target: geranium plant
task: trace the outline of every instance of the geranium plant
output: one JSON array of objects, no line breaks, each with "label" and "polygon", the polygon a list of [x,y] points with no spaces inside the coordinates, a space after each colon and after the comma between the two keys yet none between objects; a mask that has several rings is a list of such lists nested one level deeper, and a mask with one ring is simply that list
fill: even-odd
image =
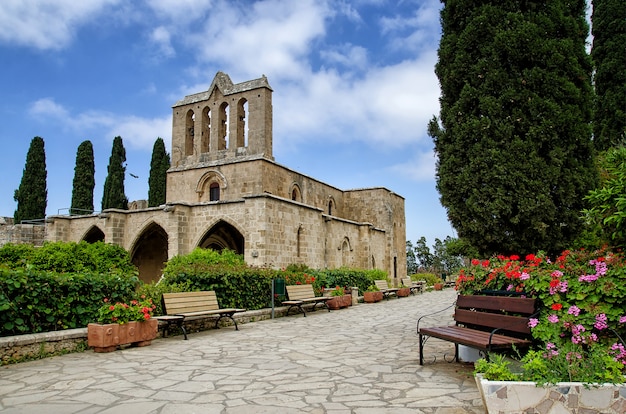
[{"label": "geranium plant", "polygon": [[[530,320],[531,333],[538,345],[521,359],[521,371],[518,378],[544,384],[565,381],[578,381],[586,383],[623,383],[626,364],[626,350],[622,339],[626,330],[626,275],[623,255],[608,252],[566,251],[553,261],[542,254],[530,255],[523,259],[515,256],[507,257],[500,256],[487,260],[474,260],[469,267],[461,271],[456,286],[460,294],[488,294],[491,290],[537,298],[541,306],[540,316]],[[489,367],[482,363],[477,365],[484,373]]]},{"label": "geranium plant", "polygon": [[133,321],[145,321],[151,318],[156,307],[152,302],[151,299],[132,300],[129,304],[120,302],[114,303],[110,303],[106,297],[104,300],[104,304],[98,311],[97,322],[101,324],[111,324],[109,323],[124,324]]},{"label": "geranium plant", "polygon": [[343,296],[345,293],[345,289],[341,287],[337,286],[336,285],[335,289],[331,290],[329,294],[331,296]]}]

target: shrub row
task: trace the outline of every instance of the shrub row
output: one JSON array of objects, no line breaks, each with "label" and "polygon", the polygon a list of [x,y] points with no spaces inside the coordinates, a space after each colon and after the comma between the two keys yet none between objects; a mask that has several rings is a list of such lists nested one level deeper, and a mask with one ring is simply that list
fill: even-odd
[{"label": "shrub row", "polygon": [[28,270],[12,270],[0,268],[0,336],[4,336],[60,330],[87,326],[88,322],[93,322],[98,310],[103,304],[103,298],[109,298],[112,302],[120,301],[124,302],[134,297],[138,279],[135,275],[125,275],[90,273],[73,273],[61,274]]}]

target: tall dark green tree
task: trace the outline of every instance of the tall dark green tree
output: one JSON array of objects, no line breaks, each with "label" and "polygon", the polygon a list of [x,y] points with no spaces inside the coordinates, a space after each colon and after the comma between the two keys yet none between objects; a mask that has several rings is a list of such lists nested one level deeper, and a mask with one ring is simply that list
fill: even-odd
[{"label": "tall dark green tree", "polygon": [[585,0],[492,1],[445,0],[441,13],[442,35],[436,72],[441,85],[440,116],[430,121],[429,128],[438,157],[436,178],[442,204],[459,236],[485,256],[496,252],[521,254],[543,250],[550,252],[561,251],[579,233],[582,226],[579,216],[583,206],[583,197],[597,182],[590,122],[592,117],[591,60],[584,47],[589,27],[585,19]]},{"label": "tall dark green tree", "polygon": [[91,214],[94,210],[94,205],[93,201],[95,182],[95,168],[93,148],[91,141],[87,140],[81,143],[77,150],[73,182],[73,187],[70,214]]},{"label": "tall dark green tree", "polygon": [[27,154],[25,166],[19,188],[14,192],[14,199],[17,203],[17,208],[14,214],[14,221],[17,225],[23,220],[33,220],[45,218],[45,214],[47,205],[47,177],[44,141],[41,137],[36,136],[32,140]]},{"label": "tall dark green tree", "polygon": [[604,150],[617,145],[625,143],[626,135],[626,6],[623,0],[593,0],[592,28],[593,40],[592,56],[595,69],[594,81],[596,96],[593,130],[594,134],[594,142],[597,149]]},{"label": "tall dark green tree", "polygon": [[170,156],[166,151],[163,139],[159,137],[154,143],[150,167],[149,186],[148,203],[149,207],[159,206],[166,202],[166,181],[167,171],[170,166]]},{"label": "tall dark green tree", "polygon": [[111,208],[124,209],[128,209],[128,200],[125,194],[124,186],[125,174],[126,169],[124,164],[126,160],[126,155],[121,136],[114,137],[112,151],[107,169],[108,174],[105,181],[101,209],[103,210]]}]

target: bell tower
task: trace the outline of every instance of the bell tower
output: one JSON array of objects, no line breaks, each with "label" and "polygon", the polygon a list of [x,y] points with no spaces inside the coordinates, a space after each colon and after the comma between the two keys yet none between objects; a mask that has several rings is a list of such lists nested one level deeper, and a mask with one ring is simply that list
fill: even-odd
[{"label": "bell tower", "polygon": [[179,169],[200,167],[209,162],[221,160],[248,158],[265,158],[273,160],[272,147],[272,91],[266,76],[234,85],[229,76],[222,72],[218,72],[207,91],[187,96],[173,105],[172,146],[172,167]]}]

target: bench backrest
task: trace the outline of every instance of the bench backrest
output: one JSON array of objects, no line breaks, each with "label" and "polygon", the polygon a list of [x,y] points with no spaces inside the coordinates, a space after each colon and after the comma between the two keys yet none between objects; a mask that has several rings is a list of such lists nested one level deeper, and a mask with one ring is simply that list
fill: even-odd
[{"label": "bench backrest", "polygon": [[377,288],[382,291],[382,290],[386,290],[389,289],[389,286],[386,280],[376,280],[374,281]]},{"label": "bench backrest", "polygon": [[408,278],[402,278],[401,280],[402,284],[406,287],[411,287],[412,285],[412,281],[410,277]]},{"label": "bench backrest", "polygon": [[311,284],[303,284],[299,285],[288,285],[286,286],[288,298],[290,300],[299,300],[311,298],[315,297],[315,293]]},{"label": "bench backrest", "polygon": [[536,300],[531,298],[500,296],[459,295],[457,299],[454,318],[457,323],[470,326],[475,329],[486,328],[492,329],[501,328],[505,331],[528,335],[530,334],[530,328],[528,324],[530,316],[536,312]]},{"label": "bench backrest", "polygon": [[164,293],[162,298],[163,308],[167,315],[214,310],[218,310],[219,306],[216,294],[214,291],[198,291],[196,292],[188,292]]}]

